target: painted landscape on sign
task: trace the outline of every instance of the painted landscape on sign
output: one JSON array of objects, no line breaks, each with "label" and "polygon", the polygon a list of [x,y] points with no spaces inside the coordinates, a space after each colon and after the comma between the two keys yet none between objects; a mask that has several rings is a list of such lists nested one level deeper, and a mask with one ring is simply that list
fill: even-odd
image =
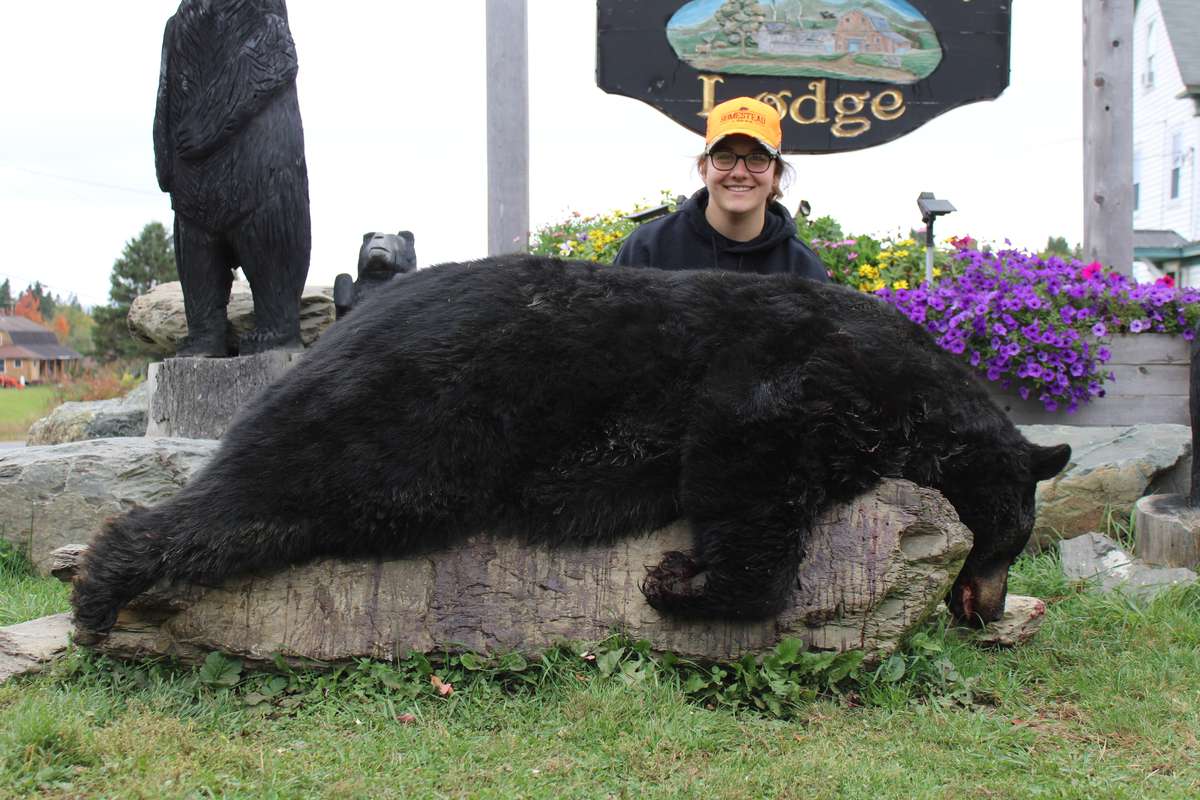
[{"label": "painted landscape on sign", "polygon": [[911,84],[930,76],[944,57],[937,33],[923,15],[905,0],[693,0],[684,4],[667,22],[666,35],[678,58],[699,71],[732,74],[798,76]]}]

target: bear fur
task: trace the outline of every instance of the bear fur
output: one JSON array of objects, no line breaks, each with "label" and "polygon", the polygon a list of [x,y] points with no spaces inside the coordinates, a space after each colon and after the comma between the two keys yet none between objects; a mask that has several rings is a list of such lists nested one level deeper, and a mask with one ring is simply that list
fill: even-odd
[{"label": "bear fur", "polygon": [[344,272],[335,278],[334,300],[337,318],[342,318],[380,285],[398,276],[410,273],[417,269],[413,234],[409,231],[401,231],[397,234],[371,232],[364,234],[357,265],[357,281]]},{"label": "bear fur", "polygon": [[318,556],[398,555],[445,547],[457,536],[482,531],[564,546],[610,542],[687,518],[695,534],[691,553],[669,553],[647,575],[642,589],[651,606],[677,616],[758,619],[779,612],[794,585],[807,531],[820,512],[874,487],[884,477],[905,478],[943,492],[976,539],[947,602],[958,620],[995,620],[1003,611],[1008,568],[1031,534],[1035,484],[1060,472],[1071,456],[1068,446],[1035,447],[1017,431],[964,364],[891,306],[861,292],[787,276],[613,268],[522,255],[468,263],[441,265],[384,285],[353,313],[353,324],[334,325],[297,366],[241,413],[208,466],[175,497],[156,508],[137,509],[110,522],[87,553],[73,596],[77,626],[100,634],[110,629],[119,608],[158,579],[215,582],[237,571],[273,568]]},{"label": "bear fur", "polygon": [[275,349],[301,350],[299,307],[310,258],[311,232],[304,143],[295,82],[298,66],[283,0],[184,0],[166,24],[153,133],[157,179],[162,190],[170,193],[175,216],[174,244],[189,332],[179,356],[227,356],[226,314],[233,270],[240,265],[253,292],[256,329],[242,336],[237,350],[244,355]]}]

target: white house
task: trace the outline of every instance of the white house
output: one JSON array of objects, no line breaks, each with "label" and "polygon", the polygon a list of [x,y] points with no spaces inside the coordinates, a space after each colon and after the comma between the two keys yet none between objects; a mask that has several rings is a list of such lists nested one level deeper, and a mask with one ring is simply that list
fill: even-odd
[{"label": "white house", "polygon": [[1173,275],[1185,285],[1200,285],[1200,185],[1195,164],[1200,146],[1200,0],[1136,0],[1133,40],[1134,76],[1133,118],[1134,122],[1133,180],[1134,184],[1134,260],[1152,263],[1161,272]]}]

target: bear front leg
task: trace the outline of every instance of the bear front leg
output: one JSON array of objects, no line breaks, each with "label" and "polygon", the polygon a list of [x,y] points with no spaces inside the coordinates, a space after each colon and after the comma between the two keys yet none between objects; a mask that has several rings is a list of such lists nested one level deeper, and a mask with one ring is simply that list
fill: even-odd
[{"label": "bear front leg", "polygon": [[659,564],[649,569],[641,587],[648,603],[658,610],[674,616],[690,618],[761,619],[778,613],[785,608],[795,587],[799,564],[803,556],[802,540],[806,530],[785,519],[768,520],[761,518],[752,523],[741,520],[692,522],[698,528],[696,552],[689,554],[668,551]]},{"label": "bear front leg", "polygon": [[713,371],[705,395],[697,402],[681,463],[680,507],[694,530],[695,551],[687,556],[670,554],[646,576],[642,589],[650,605],[672,616],[762,620],[785,608],[795,588],[806,536],[827,500],[821,451],[810,446],[813,437],[803,424],[806,415],[794,404],[786,386],[763,384],[743,375],[744,368],[737,364],[732,370]]}]

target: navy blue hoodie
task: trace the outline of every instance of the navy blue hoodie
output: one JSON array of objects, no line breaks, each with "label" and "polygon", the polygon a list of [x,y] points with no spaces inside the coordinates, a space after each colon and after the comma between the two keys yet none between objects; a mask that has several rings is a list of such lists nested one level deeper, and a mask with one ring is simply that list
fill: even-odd
[{"label": "navy blue hoodie", "polygon": [[781,204],[773,202],[767,206],[763,231],[755,238],[746,242],[738,242],[725,237],[711,226],[704,215],[708,200],[708,190],[702,187],[675,212],[665,217],[645,223],[633,231],[623,244],[613,263],[619,266],[647,266],[672,270],[695,269],[719,269],[762,274],[790,273],[821,282],[829,282],[827,270],[816,254],[797,237],[793,218]]}]

